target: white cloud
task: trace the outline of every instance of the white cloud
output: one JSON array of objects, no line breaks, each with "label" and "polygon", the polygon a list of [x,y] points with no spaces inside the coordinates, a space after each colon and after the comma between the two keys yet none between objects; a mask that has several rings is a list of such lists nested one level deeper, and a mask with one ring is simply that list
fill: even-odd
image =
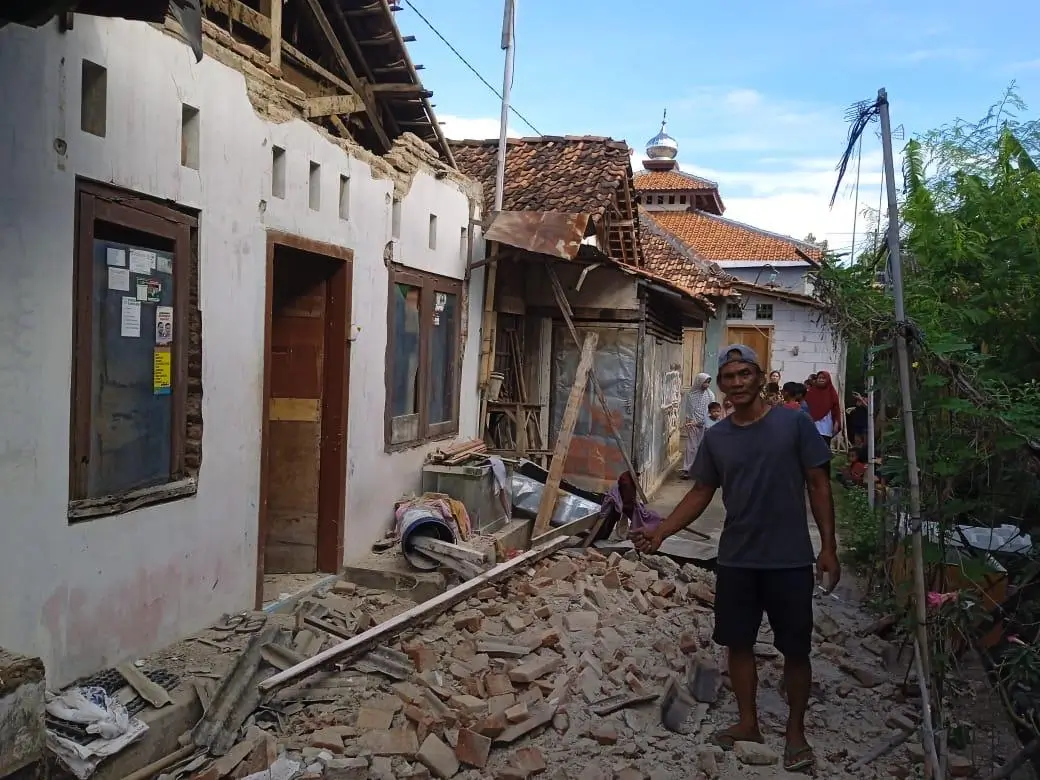
[{"label": "white cloud", "polygon": [[[438,118],[446,138],[455,140],[472,139],[483,139],[498,138],[500,133],[500,123],[497,118],[477,117],[469,118],[446,114],[439,114]],[[511,121],[508,133],[509,137],[519,137],[523,135],[514,129],[514,122]]]},{"label": "white cloud", "polygon": [[983,55],[983,51],[977,48],[965,47],[941,47],[937,48],[919,49],[895,55],[890,58],[892,62],[905,65],[915,65],[930,62],[950,62],[962,64],[968,64],[978,61]]}]

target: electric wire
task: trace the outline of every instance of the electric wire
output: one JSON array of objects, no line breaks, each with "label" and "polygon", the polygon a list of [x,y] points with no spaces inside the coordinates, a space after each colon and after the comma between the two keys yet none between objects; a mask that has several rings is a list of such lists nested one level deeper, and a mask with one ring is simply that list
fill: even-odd
[{"label": "electric wire", "polygon": [[[410,0],[403,1],[419,18],[448,48],[499,100],[504,100],[501,92],[492,85],[459,51],[415,6]],[[544,135],[539,129],[518,110],[511,104],[508,109],[538,136]],[[514,29],[514,40],[515,38],[515,26]]]}]

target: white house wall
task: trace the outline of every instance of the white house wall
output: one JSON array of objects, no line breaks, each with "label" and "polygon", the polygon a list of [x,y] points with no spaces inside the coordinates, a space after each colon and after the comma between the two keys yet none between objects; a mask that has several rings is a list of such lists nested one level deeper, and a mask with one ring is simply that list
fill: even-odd
[{"label": "white house wall", "polygon": [[[782,289],[804,295],[813,293],[811,279],[807,276],[811,269],[807,264],[790,264],[772,263],[777,273],[776,286]],[[743,281],[754,284],[765,285],[769,282],[770,272],[763,270],[765,263],[750,264],[723,262],[719,264],[725,272],[734,276]]]},{"label": "white house wall", "polygon": [[[814,307],[770,297],[748,295],[743,319],[727,319],[727,326],[758,326],[771,331],[771,352],[767,369],[781,371],[783,380],[802,382],[810,374],[826,369],[839,384],[842,380],[840,369],[844,345],[834,342],[831,331],[823,321],[818,321],[821,311]],[[755,317],[756,307],[758,303],[773,304],[773,320],[760,320]]]},{"label": "white house wall", "polygon": [[[223,613],[250,608],[255,596],[265,304],[266,230],[273,229],[351,248],[354,253],[345,549],[347,559],[361,555],[387,529],[396,497],[419,487],[419,471],[428,447],[391,455],[384,453],[385,363],[388,279],[382,253],[391,236],[392,180],[374,177],[364,151],[351,156],[302,119],[275,125],[258,117],[248,99],[243,75],[209,57],[196,65],[188,47],[149,25],[77,15],[74,31],[62,35],[53,23],[37,31],[11,26],[0,31],[0,169],[5,175],[0,194],[0,522],[0,646],[44,659],[51,686],[145,653],[210,624]],[[67,522],[73,296],[74,196],[77,175],[200,209],[200,305],[203,321],[203,445],[197,496],[74,525]],[[463,279],[465,262],[459,239],[471,213],[468,185],[418,172],[404,194],[397,260],[416,268]],[[107,68],[107,133],[104,139],[80,132],[81,61],[84,57]],[[461,394],[461,435],[476,434],[475,396],[482,278],[473,278]],[[201,135],[199,171],[180,167],[181,103],[200,110]],[[271,144],[287,151],[286,198],[271,195]],[[308,162],[322,165],[321,210],[308,207]],[[339,218],[339,175],[350,175],[350,219]],[[429,213],[438,215],[437,249],[428,248]]]}]

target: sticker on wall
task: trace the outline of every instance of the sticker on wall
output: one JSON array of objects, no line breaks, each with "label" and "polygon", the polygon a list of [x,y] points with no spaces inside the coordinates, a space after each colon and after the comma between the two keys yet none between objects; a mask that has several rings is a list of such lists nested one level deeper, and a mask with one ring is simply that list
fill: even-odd
[{"label": "sticker on wall", "polygon": [[127,268],[108,266],[108,289],[113,290],[129,292],[130,288],[130,273]]},{"label": "sticker on wall", "polygon": [[447,293],[436,292],[435,297],[434,310],[438,313],[443,312],[447,304]]},{"label": "sticker on wall", "polygon": [[121,337],[136,338],[140,337],[141,311],[141,306],[140,301],[133,297],[125,296],[122,299],[121,310],[120,331]]},{"label": "sticker on wall", "polygon": [[167,306],[156,306],[155,329],[155,343],[160,346],[165,345],[169,345],[173,339],[173,307]]},{"label": "sticker on wall", "polygon": [[119,248],[108,247],[106,251],[106,261],[108,266],[121,267],[126,267],[126,250]]},{"label": "sticker on wall", "polygon": [[155,269],[156,261],[156,253],[148,250],[132,249],[129,252],[129,267],[131,272],[137,274],[149,274]]},{"label": "sticker on wall", "polygon": [[172,274],[173,270],[173,262],[172,258],[159,255],[156,255],[155,268],[156,272],[166,274]]},{"label": "sticker on wall", "polygon": [[439,326],[440,322],[440,315],[438,314],[434,314],[433,319],[433,325],[435,326]]},{"label": "sticker on wall", "polygon": [[162,292],[162,284],[160,280],[154,279],[139,279],[137,282],[137,300],[141,302],[150,303],[158,303]]},{"label": "sticker on wall", "polygon": [[171,393],[172,381],[172,356],[169,347],[158,347],[154,349],[153,358],[153,395],[168,395]]}]

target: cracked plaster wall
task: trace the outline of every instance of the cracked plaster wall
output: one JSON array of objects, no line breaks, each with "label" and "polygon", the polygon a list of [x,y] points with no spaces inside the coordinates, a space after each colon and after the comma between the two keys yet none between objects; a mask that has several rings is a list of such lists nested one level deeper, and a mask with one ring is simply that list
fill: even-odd
[{"label": "cracked plaster wall", "polygon": [[[391,455],[384,452],[383,423],[388,276],[382,253],[391,237],[391,201],[402,198],[402,229],[394,258],[409,266],[462,279],[467,261],[459,239],[480,189],[454,173],[435,178],[442,167],[422,141],[405,136],[383,160],[294,116],[293,88],[254,67],[247,79],[244,57],[216,56],[212,39],[199,65],[182,43],[151,25],[77,15],[75,30],[62,35],[53,23],[37,31],[13,26],[0,30],[0,100],[11,109],[0,113],[0,167],[6,178],[0,197],[0,580],[0,645],[44,660],[51,686],[157,649],[209,624],[223,613],[250,608],[254,600],[259,480],[267,228],[353,249],[353,322],[356,339],[351,349],[345,558],[362,556],[387,527],[395,498],[419,487],[420,466],[432,445]],[[200,210],[200,302],[203,320],[203,462],[197,496],[71,526],[67,523],[75,180],[78,175]],[[81,64],[84,57],[107,68],[107,131],[104,139],[80,131]],[[465,336],[460,436],[476,435],[476,371],[480,328],[472,327]],[[198,108],[201,126],[199,171],[180,166],[181,103]],[[286,149],[286,197],[271,197],[271,145]],[[308,161],[322,165],[321,207],[314,211],[308,204]],[[479,323],[483,279],[478,271],[469,300],[469,321]],[[339,218],[339,175],[350,176],[350,219]],[[428,248],[429,213],[438,216],[438,249]],[[261,95],[278,104],[258,112]]]}]

